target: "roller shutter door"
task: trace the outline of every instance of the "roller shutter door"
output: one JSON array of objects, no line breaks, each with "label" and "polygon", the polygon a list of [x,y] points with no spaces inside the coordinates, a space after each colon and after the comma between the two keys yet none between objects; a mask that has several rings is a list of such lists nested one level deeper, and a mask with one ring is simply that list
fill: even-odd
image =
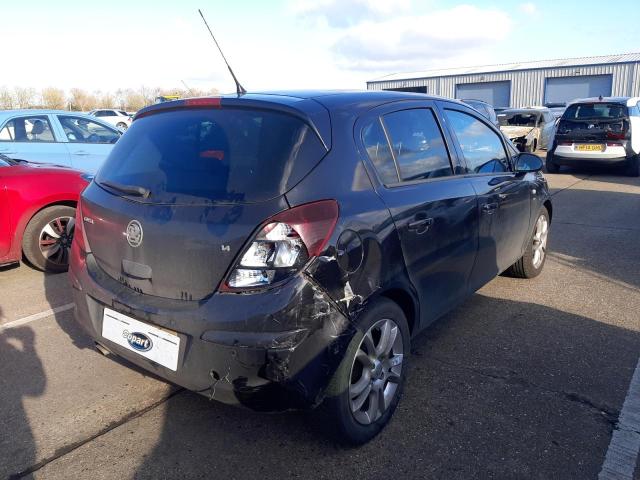
[{"label": "roller shutter door", "polygon": [[484,101],[495,107],[510,107],[510,81],[501,81],[497,82],[490,82],[456,84],[456,98],[461,99],[475,99]]},{"label": "roller shutter door", "polygon": [[545,84],[545,103],[565,103],[578,98],[605,96],[610,96],[612,87],[612,75],[594,75],[592,76],[552,77],[547,78]]}]

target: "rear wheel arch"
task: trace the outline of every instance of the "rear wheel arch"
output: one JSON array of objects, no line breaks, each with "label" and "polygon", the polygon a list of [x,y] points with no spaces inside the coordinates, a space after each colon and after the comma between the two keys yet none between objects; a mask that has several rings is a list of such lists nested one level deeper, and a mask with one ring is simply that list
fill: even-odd
[{"label": "rear wheel arch", "polygon": [[397,304],[402,310],[407,320],[410,332],[413,335],[419,322],[416,321],[419,317],[418,303],[414,296],[405,289],[396,287],[394,287],[380,293],[379,297],[387,298]]}]

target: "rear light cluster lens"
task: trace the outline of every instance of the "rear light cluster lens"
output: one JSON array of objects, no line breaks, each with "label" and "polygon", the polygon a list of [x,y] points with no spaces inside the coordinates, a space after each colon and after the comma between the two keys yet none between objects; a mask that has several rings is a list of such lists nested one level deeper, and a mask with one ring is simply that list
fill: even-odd
[{"label": "rear light cluster lens", "polygon": [[262,286],[277,282],[287,277],[291,274],[302,268],[309,258],[307,248],[297,232],[288,224],[277,222],[270,223],[263,228],[243,255],[237,267],[229,278],[228,285],[232,288],[242,288]]},{"label": "rear light cluster lens", "polygon": [[313,258],[319,255],[325,247],[335,227],[338,217],[338,204],[333,200],[325,200],[299,206],[283,212],[271,218],[255,237],[233,269],[222,287],[222,291],[233,291],[239,289],[254,289],[274,285],[289,278],[297,273]]}]

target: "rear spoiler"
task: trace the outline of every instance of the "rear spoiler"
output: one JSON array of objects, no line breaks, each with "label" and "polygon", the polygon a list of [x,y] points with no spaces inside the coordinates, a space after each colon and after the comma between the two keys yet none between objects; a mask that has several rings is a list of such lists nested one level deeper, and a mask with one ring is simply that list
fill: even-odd
[{"label": "rear spoiler", "polygon": [[[240,108],[262,110],[271,110],[295,116],[310,126],[319,138],[328,152],[331,148],[331,123],[328,110],[318,102],[312,99],[301,99],[296,97],[247,94],[240,97],[235,96],[205,97],[189,98],[165,102],[148,106],[138,111],[133,119],[134,123],[138,119],[159,113],[196,108],[201,109]],[[279,101],[273,101],[275,97]]]}]

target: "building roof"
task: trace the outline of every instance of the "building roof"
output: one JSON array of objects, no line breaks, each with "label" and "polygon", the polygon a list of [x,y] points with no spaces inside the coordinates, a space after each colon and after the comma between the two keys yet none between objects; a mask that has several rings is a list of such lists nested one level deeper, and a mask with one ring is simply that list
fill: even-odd
[{"label": "building roof", "polygon": [[441,69],[422,71],[390,74],[370,81],[368,83],[387,81],[453,76],[523,70],[581,66],[617,63],[623,63],[640,62],[640,52],[635,53],[630,53],[601,56],[596,56],[535,61],[478,66]]}]

